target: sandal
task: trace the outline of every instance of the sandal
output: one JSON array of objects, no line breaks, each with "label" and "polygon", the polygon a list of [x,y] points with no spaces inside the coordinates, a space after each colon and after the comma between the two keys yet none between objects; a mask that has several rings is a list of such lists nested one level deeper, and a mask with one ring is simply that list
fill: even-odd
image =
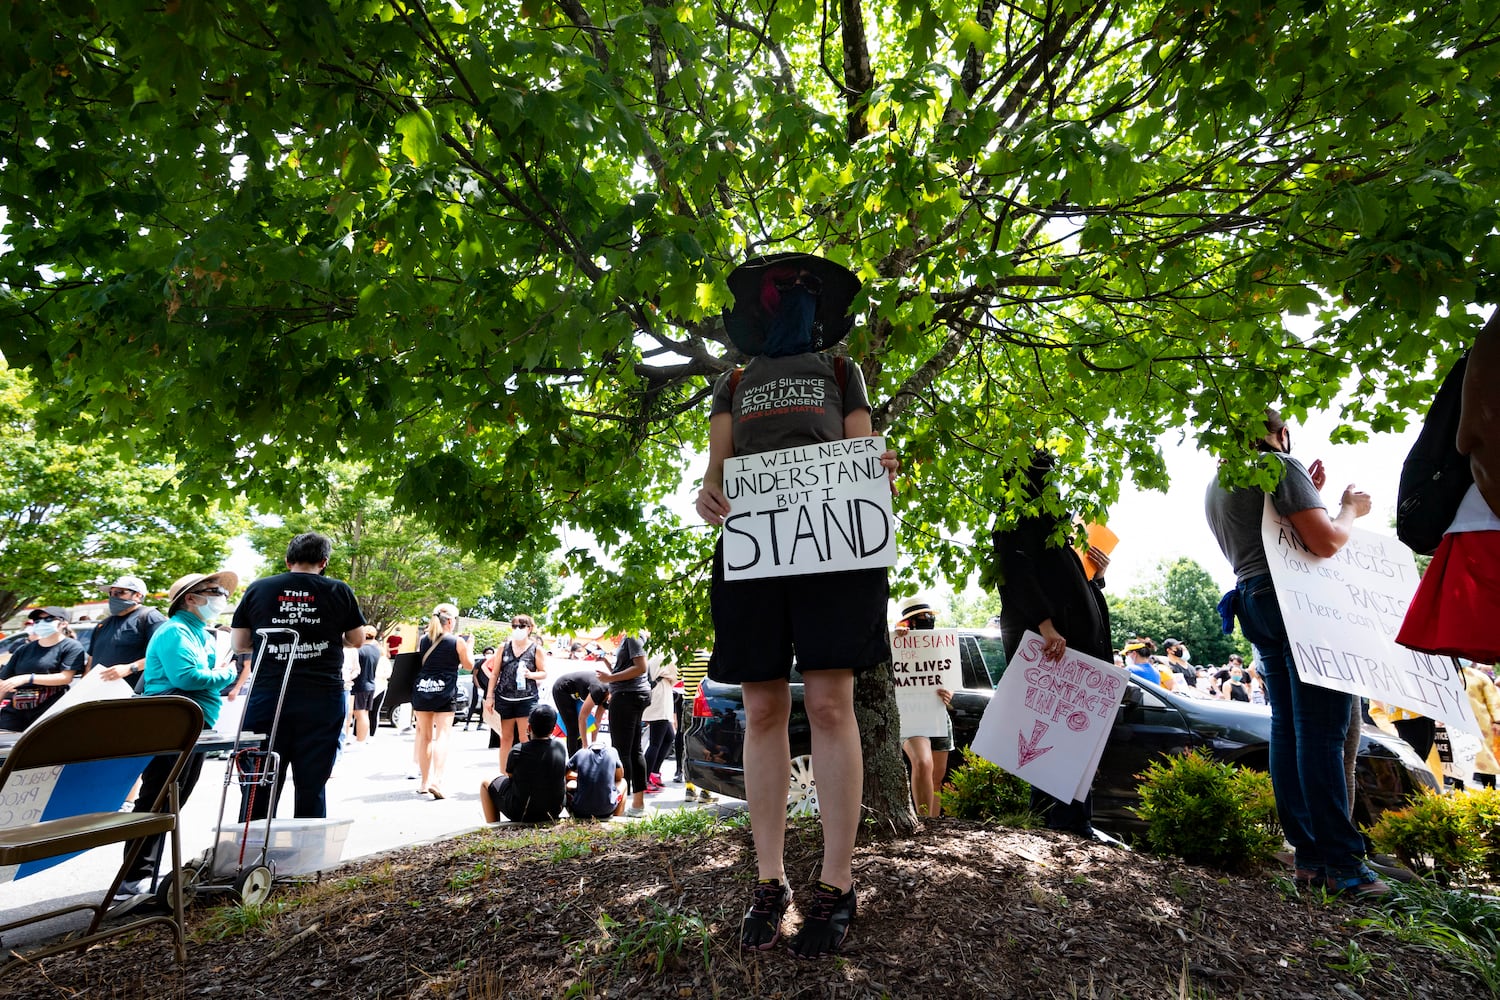
[{"label": "sandal", "polygon": [[812,903],[801,928],[791,942],[790,949],[798,958],[813,958],[837,952],[845,940],[856,913],[856,900],[854,888],[844,891],[820,881],[814,890]]},{"label": "sandal", "polygon": [[752,902],[742,921],[741,936],[741,947],[748,950],[765,951],[774,947],[780,939],[783,916],[792,899],[791,889],[779,879],[763,879],[757,882],[752,892]]}]

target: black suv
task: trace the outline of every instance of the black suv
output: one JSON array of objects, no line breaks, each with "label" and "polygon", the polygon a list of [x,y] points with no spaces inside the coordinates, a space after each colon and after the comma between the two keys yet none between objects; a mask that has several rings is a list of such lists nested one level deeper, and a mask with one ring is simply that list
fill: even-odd
[{"label": "black suv", "polygon": [[[1133,809],[1139,803],[1138,776],[1153,759],[1198,748],[1217,759],[1265,771],[1268,765],[1271,714],[1265,706],[1187,697],[1131,675],[1093,784],[1095,823],[1109,830],[1139,830],[1145,827]],[[744,798],[742,753],[745,728],[744,708],[739,687],[706,679],[699,686],[686,736],[687,776],[695,785],[723,795]],[[1367,825],[1387,809],[1402,807],[1417,788],[1439,789],[1433,774],[1405,742],[1367,726],[1361,740],[1357,768],[1356,822]],[[950,769],[961,763],[963,749],[971,743],[1005,664],[999,631],[959,629],[963,689],[955,693],[951,706],[956,751],[949,759]],[[788,809],[796,814],[816,810],[816,788],[811,771],[809,722],[803,709],[800,676],[794,673],[789,729],[794,771]]]}]

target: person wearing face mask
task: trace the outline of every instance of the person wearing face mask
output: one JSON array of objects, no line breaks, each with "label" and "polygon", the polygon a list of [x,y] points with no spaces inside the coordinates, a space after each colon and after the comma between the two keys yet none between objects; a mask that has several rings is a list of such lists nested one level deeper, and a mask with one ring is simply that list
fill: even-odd
[{"label": "person wearing face mask", "polygon": [[[886,618],[890,582],[885,568],[740,580],[725,578],[721,537],[713,559],[710,601],[716,642],[707,674],[718,682],[741,684],[747,720],[744,748],[745,779],[758,879],[739,930],[741,947],[762,952],[777,946],[792,893],[785,880],[784,843],[790,763],[787,729],[791,703],[789,680],[794,657],[803,678],[803,704],[809,719],[824,844],[821,870],[802,909],[802,926],[790,944],[793,954],[808,959],[840,950],[857,915],[851,863],[862,809],[863,758],[854,702],[855,675],[888,664],[891,654]],[[695,506],[700,517],[715,527],[723,526],[732,509],[724,490],[724,464],[733,457],[872,436],[874,423],[862,371],[850,358],[824,353],[844,339],[853,324],[852,307],[862,285],[854,273],[840,264],[805,253],[781,253],[748,259],[725,278],[735,304],[723,314],[726,334],[748,361],[744,368],[726,371],[714,385],[709,424],[709,457]],[[894,451],[881,454],[881,465],[892,479],[900,465]],[[611,695],[612,734],[619,694]]]},{"label": "person wearing face mask", "polygon": [[[294,817],[326,818],[326,786],[337,756],[347,706],[343,688],[344,648],[363,645],[365,618],[350,585],[326,574],[332,551],[332,540],[313,531],[297,535],[287,544],[284,573],[261,578],[248,585],[231,620],[233,649],[252,653],[257,675],[246,704],[242,727],[249,732],[269,733],[279,711],[274,744],[266,749],[279,753],[281,764],[270,792],[257,784],[243,784],[240,818],[264,819],[268,809],[274,814],[289,774],[294,784]],[[287,628],[297,634],[289,641]],[[260,629],[277,629],[261,635]]]},{"label": "person wearing face mask", "polygon": [[1270,494],[1257,487],[1226,488],[1216,477],[1205,490],[1205,511],[1209,527],[1237,576],[1236,589],[1229,599],[1245,636],[1254,646],[1272,715],[1269,770],[1281,826],[1294,851],[1295,879],[1354,897],[1380,899],[1391,890],[1366,864],[1364,839],[1351,819],[1346,771],[1347,741],[1357,705],[1352,695],[1303,682],[1298,674],[1262,538],[1262,521],[1267,495],[1278,513],[1288,519],[1304,548],[1323,559],[1336,555],[1347,542],[1355,520],[1371,511],[1371,498],[1351,485],[1344,490],[1338,514],[1331,517],[1318,494],[1327,478],[1320,460],[1307,467],[1291,456],[1291,432],[1278,412],[1269,408],[1258,422],[1256,448],[1273,457],[1279,483]]},{"label": "person wearing face mask", "polygon": [[[1011,662],[1027,630],[1042,637],[1044,657],[1055,660],[1071,649],[1109,663],[1112,658],[1109,613],[1102,589],[1110,557],[1096,548],[1086,548],[1082,557],[1070,542],[1071,517],[1043,509],[1031,511],[1020,509],[992,534],[994,570],[1001,606],[1000,625],[1006,661]],[[1092,792],[1079,801],[1063,802],[1034,787],[1031,793],[1031,809],[1042,816],[1048,828],[1092,839],[1107,839],[1092,827]],[[1038,449],[1020,475],[1025,498],[1040,506],[1054,485],[1050,481],[1057,458],[1050,452]],[[1129,642],[1123,651],[1131,670],[1158,684],[1160,679],[1148,657],[1156,648],[1148,638]],[[1085,571],[1083,558],[1093,563],[1092,579]]]},{"label": "person wearing face mask", "polygon": [[512,747],[523,740],[522,726],[526,724],[532,709],[536,707],[539,696],[538,682],[546,677],[546,652],[534,635],[535,624],[530,615],[518,614],[513,617],[511,634],[500,651],[496,677],[486,692],[486,707],[497,713],[501,721],[499,757],[502,776],[508,775],[508,766]]},{"label": "person wearing face mask", "polygon": [[[225,698],[234,699],[236,690],[230,686],[227,696],[220,693],[236,679],[240,670],[231,656],[218,663],[216,634],[211,624],[224,612],[230,595],[238,585],[237,573],[225,570],[210,574],[187,574],[173,583],[168,593],[168,616],[164,624],[156,629],[146,650],[141,692],[145,696],[175,695],[190,698],[202,708],[204,729],[215,727]],[[158,834],[145,839],[147,844],[123,878],[114,898],[116,916],[151,899],[150,875],[156,870],[165,835]],[[149,811],[170,774],[176,756],[164,755],[154,758],[142,774],[133,812]],[[193,753],[177,778],[179,801],[184,805],[200,777],[204,755]]]},{"label": "person wearing face mask", "polygon": [[72,619],[69,610],[58,605],[35,609],[29,616],[32,640],[19,647],[0,671],[0,728],[0,732],[23,732],[43,714],[50,703],[64,694],[76,674],[82,671],[86,656],[82,643],[63,634],[62,626]]},{"label": "person wearing face mask", "polygon": [[138,577],[123,575],[102,591],[108,596],[109,613],[92,633],[85,671],[99,670],[105,680],[126,679],[139,687],[145,664],[146,648],[155,632],[168,618],[162,613],[143,604],[147,591],[145,582]]},{"label": "person wearing face mask", "polygon": [[[911,767],[910,779],[913,801],[919,816],[934,817],[940,815],[940,790],[946,775],[948,756],[954,747],[951,715],[947,721],[946,736],[910,736],[903,740],[902,747]],[[931,630],[936,628],[936,613],[926,597],[919,595],[903,603],[894,634],[898,637],[911,630]],[[946,708],[952,704],[952,691],[939,686],[935,692]]]}]

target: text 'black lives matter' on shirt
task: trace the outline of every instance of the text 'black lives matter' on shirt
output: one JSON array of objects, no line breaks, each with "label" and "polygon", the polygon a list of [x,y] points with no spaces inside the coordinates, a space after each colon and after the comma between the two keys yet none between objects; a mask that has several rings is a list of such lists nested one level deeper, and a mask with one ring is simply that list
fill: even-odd
[{"label": "text 'black lives matter' on shirt", "polygon": [[[232,627],[256,630],[263,628],[289,628],[297,631],[296,658],[288,690],[343,690],[343,634],[366,623],[352,589],[343,581],[315,574],[288,572],[255,581],[248,587],[232,618]],[[255,634],[255,653],[260,666],[256,682],[257,690],[271,684],[279,689],[292,645],[290,636],[271,634],[271,645],[261,654],[264,637]]]}]

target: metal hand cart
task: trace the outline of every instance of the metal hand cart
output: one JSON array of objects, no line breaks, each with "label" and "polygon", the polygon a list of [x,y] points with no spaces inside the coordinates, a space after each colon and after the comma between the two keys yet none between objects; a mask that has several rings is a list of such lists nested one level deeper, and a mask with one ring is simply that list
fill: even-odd
[{"label": "metal hand cart", "polygon": [[[161,880],[156,890],[157,901],[170,900],[172,879],[181,879],[185,903],[199,893],[233,892],[244,905],[257,905],[266,901],[278,879],[268,855],[271,844],[271,827],[274,816],[274,801],[268,802],[264,820],[252,820],[256,798],[263,794],[272,799],[280,768],[280,755],[273,749],[300,636],[294,628],[270,627],[255,630],[261,641],[251,672],[247,701],[255,692],[265,654],[276,635],[287,637],[287,658],[271,726],[262,748],[243,746],[243,725],[238,726],[227,761],[214,843],[208,850]],[[245,789],[246,806],[239,837],[233,843],[220,836],[225,829],[225,811],[231,784]],[[259,823],[264,827],[258,848],[252,847],[251,827]],[[232,859],[223,855],[226,850],[236,853]]]}]

